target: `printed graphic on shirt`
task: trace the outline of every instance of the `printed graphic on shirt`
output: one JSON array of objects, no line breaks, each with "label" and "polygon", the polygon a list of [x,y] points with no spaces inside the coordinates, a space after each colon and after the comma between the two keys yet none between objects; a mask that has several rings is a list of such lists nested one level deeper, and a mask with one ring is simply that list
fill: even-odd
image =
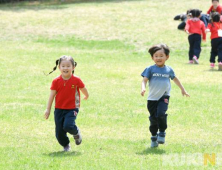
[{"label": "printed graphic on shirt", "polygon": [[73,85],[70,87],[73,89],[76,87]]},{"label": "printed graphic on shirt", "polygon": [[153,73],[154,74],[151,76],[155,77],[164,77],[169,78],[170,77],[169,74],[163,74],[157,73]]}]

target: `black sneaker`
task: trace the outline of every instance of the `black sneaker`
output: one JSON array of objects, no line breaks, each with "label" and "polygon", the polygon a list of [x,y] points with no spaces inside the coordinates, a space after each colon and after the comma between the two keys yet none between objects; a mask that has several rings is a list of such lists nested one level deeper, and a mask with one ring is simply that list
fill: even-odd
[{"label": "black sneaker", "polygon": [[176,15],[174,18],[174,20],[180,20],[181,19],[181,15]]}]

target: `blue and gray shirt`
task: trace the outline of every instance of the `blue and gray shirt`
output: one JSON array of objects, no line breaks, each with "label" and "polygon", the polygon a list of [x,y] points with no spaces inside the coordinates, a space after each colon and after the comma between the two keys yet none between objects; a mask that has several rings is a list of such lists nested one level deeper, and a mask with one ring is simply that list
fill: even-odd
[{"label": "blue and gray shirt", "polygon": [[142,72],[141,76],[143,77],[147,77],[149,80],[149,95],[147,100],[159,100],[163,95],[170,96],[170,92],[171,88],[170,78],[173,80],[175,78],[175,74],[172,68],[168,66],[161,67],[155,66],[157,65],[153,65],[148,67]]}]

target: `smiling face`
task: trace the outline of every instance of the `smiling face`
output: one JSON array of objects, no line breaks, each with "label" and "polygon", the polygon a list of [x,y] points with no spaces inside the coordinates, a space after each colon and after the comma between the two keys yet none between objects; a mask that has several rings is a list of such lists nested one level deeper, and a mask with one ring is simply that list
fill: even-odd
[{"label": "smiling face", "polygon": [[59,66],[60,72],[61,70],[61,74],[64,80],[65,79],[69,79],[71,77],[72,73],[73,69],[74,71],[74,66],[73,66],[71,61],[67,60],[62,60]]},{"label": "smiling face", "polygon": [[152,58],[154,62],[155,62],[158,67],[164,67],[166,61],[169,57],[170,56],[165,54],[163,49],[157,51],[153,54]]}]

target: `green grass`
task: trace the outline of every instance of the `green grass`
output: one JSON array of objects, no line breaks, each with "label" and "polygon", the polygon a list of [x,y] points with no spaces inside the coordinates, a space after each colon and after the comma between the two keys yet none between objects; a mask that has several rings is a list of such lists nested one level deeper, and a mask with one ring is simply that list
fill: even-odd
[{"label": "green grass", "polygon": [[[9,4],[0,5],[0,70],[0,169],[11,170],[38,169],[128,169],[221,169],[222,162],[217,161],[216,166],[206,165],[199,161],[199,165],[189,165],[193,158],[189,159],[187,163],[179,166],[165,165],[163,160],[164,156],[196,154],[217,153],[217,160],[222,159],[219,155],[222,149],[221,135],[222,131],[221,118],[222,72],[209,70],[210,39],[208,34],[207,44],[203,44],[199,65],[188,65],[188,46],[187,35],[183,32],[176,29],[179,22],[172,20],[174,16],[192,7],[196,7],[206,11],[210,5],[210,1],[189,1],[181,0],[176,2],[172,0],[154,2],[150,0],[132,1],[89,1],[66,1],[62,3],[53,3],[49,1],[45,3],[33,3]],[[44,120],[43,115],[47,103],[51,81],[59,74],[58,70],[46,77],[44,73],[50,72],[55,65],[55,60],[64,54],[73,56],[78,65],[74,73],[82,78],[88,89],[90,96],[88,101],[82,101],[77,123],[83,133],[83,144],[75,147],[73,139],[71,139],[72,152],[66,153],[61,152],[62,148],[56,140],[54,133],[54,120],[52,111],[49,120]],[[145,67],[154,63],[147,52],[149,46],[161,42],[168,44],[171,49],[170,58],[167,62],[174,70],[177,76],[183,84],[191,97],[189,98],[182,97],[179,89],[172,81],[172,89],[169,110],[166,144],[154,149],[150,149],[150,139],[148,115],[146,107],[146,97],[140,97],[141,73]]]}]

